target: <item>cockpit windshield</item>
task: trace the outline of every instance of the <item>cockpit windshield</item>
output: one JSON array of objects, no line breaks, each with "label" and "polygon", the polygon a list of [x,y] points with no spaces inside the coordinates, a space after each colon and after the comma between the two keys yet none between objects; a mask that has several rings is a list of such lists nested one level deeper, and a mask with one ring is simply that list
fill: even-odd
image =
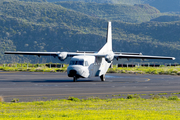
[{"label": "cockpit windshield", "polygon": [[70,63],[70,65],[80,65],[84,66],[84,61],[83,60],[77,61],[78,60],[74,61],[76,60],[71,60]]}]

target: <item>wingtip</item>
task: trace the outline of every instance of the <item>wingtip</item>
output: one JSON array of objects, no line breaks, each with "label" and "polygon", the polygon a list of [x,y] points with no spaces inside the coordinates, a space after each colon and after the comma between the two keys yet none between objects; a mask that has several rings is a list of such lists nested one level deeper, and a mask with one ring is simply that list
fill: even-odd
[{"label": "wingtip", "polygon": [[173,57],[172,60],[173,60],[177,59]]}]

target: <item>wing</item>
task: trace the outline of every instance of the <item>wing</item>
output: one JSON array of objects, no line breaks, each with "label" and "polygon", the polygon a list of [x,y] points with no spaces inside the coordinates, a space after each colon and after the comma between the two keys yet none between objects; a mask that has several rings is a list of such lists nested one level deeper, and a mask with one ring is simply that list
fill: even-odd
[{"label": "wing", "polygon": [[[101,57],[105,57],[108,55],[106,54],[102,54],[91,52],[83,52],[85,53],[81,52],[23,52],[19,51],[21,52],[16,51],[18,52],[14,51],[5,51],[4,55],[5,54],[13,54],[26,55],[30,55],[45,56],[52,56],[56,57],[57,56],[62,60],[66,59],[68,57],[78,56],[82,55],[97,56]],[[132,59],[162,59],[171,60],[175,60],[175,58],[173,57],[156,56],[141,55],[143,54],[141,53],[128,53],[118,52],[114,52],[114,58],[119,59],[123,58]]]},{"label": "wing", "polygon": [[91,53],[86,53],[72,52],[32,52],[18,51],[5,51],[4,54],[12,54],[27,55],[31,55],[46,56],[57,56],[63,53],[66,53],[69,57],[79,55],[89,54]]},{"label": "wing", "polygon": [[55,54],[55,56],[59,53],[57,52],[21,52],[9,51],[5,51],[4,55],[5,54],[13,54],[26,55],[35,55],[42,56],[40,55],[45,56],[54,56]]},{"label": "wing", "polygon": [[64,60],[68,57],[70,57],[82,55],[87,54],[85,55],[90,54],[92,53],[85,53],[71,52],[32,52],[18,51],[5,51],[4,54],[11,54],[26,55],[36,55],[40,57],[41,56],[51,56],[56,57],[57,56],[60,60]]},{"label": "wing", "polygon": [[114,56],[117,60],[118,58],[122,59],[120,58],[134,59],[160,59],[171,60],[175,60],[175,58],[173,57],[157,56],[153,56],[143,55],[132,55],[120,54],[115,54]]},{"label": "wing", "polygon": [[124,52],[114,52],[114,54],[115,54],[119,55],[117,54],[129,55],[142,55],[142,53],[136,53]]}]

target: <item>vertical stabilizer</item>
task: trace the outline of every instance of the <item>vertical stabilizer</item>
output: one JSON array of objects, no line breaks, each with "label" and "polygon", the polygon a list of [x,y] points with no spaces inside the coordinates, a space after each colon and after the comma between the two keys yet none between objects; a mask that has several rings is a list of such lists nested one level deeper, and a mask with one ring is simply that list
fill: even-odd
[{"label": "vertical stabilizer", "polygon": [[107,33],[106,44],[102,47],[98,53],[106,53],[110,51],[112,51],[112,30],[111,21],[109,21],[108,24],[107,29]]},{"label": "vertical stabilizer", "polygon": [[107,37],[106,40],[107,38],[106,42],[108,42],[105,44],[108,44],[108,48],[111,52],[112,50],[112,31],[111,22],[109,20],[107,28]]}]

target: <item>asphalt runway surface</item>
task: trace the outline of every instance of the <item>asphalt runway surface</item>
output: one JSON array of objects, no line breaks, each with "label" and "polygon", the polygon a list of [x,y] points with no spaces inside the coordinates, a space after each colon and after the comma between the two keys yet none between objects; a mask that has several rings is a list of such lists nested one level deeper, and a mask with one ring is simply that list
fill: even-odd
[{"label": "asphalt runway surface", "polygon": [[96,97],[104,98],[108,96],[110,97],[121,94],[121,95],[134,94],[149,94],[168,93],[169,95],[172,93],[180,93],[180,76],[162,75],[143,75],[137,74],[139,75],[133,74],[106,74],[106,81],[102,83],[99,77],[84,79],[80,79],[79,78],[77,82],[73,82],[72,78],[67,77],[67,73],[54,73],[32,72],[8,72],[0,71],[0,96],[3,96],[6,102],[10,102],[12,99],[16,98],[20,100],[21,102],[24,101],[51,100],[49,99],[66,99],[70,96],[81,98]]}]

